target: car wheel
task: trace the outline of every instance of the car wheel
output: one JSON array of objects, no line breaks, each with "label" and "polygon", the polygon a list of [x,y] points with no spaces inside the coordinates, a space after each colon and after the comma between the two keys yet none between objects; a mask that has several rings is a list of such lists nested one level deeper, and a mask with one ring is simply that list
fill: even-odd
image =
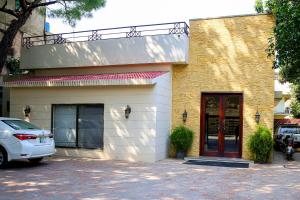
[{"label": "car wheel", "polygon": [[0,147],[0,168],[4,168],[7,164],[8,160],[7,162],[7,154],[5,150],[6,149],[4,149]]},{"label": "car wheel", "polygon": [[29,159],[28,158],[29,162],[37,164],[38,163],[42,161],[43,159],[43,157],[39,158],[35,158]]}]

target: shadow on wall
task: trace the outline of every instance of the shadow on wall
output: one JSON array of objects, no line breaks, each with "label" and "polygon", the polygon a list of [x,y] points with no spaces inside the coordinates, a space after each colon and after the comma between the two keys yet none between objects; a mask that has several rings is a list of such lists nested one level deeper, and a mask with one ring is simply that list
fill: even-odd
[{"label": "shadow on wall", "polygon": [[201,92],[243,92],[244,100],[244,144],[246,135],[255,130],[256,125],[254,116],[257,110],[261,113],[261,122],[272,128],[273,119],[274,89],[274,72],[272,68],[272,60],[267,57],[266,49],[268,45],[268,38],[271,36],[274,23],[273,17],[266,15],[253,16],[213,19],[191,21],[191,29],[189,56],[189,66],[181,68],[174,68],[173,87],[174,98],[173,101],[174,110],[173,119],[173,127],[182,123],[181,114],[185,108],[189,111],[189,118],[186,124],[195,130],[196,136],[191,154],[199,155],[200,105],[200,98]]},{"label": "shadow on wall", "polygon": [[104,148],[107,153],[112,155],[113,159],[118,159],[131,161],[135,161],[139,160],[151,162],[155,161],[155,145],[156,128],[155,130],[156,119],[155,112],[156,108],[153,104],[153,106],[146,106],[140,110],[137,108],[130,114],[129,119],[125,119],[124,112],[125,107],[120,108],[118,109],[114,108],[110,108],[107,114],[108,116],[106,122],[107,125],[105,131],[105,146]]},{"label": "shadow on wall", "polygon": [[[169,35],[160,35],[139,37],[112,39],[80,42],[76,42],[61,44],[34,46],[28,49],[24,48],[22,50],[21,67],[28,68],[46,68],[69,67],[92,66],[119,65],[134,64],[157,63],[170,63],[174,62],[187,63],[187,54],[186,56],[188,41],[188,37],[184,34],[171,34]],[[40,59],[32,59],[33,57]]]}]

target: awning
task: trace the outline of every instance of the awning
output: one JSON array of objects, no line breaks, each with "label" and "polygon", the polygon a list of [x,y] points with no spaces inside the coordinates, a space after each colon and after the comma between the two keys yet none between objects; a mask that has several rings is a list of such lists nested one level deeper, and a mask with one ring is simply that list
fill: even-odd
[{"label": "awning", "polygon": [[71,86],[98,86],[121,85],[153,85],[157,82],[157,78],[169,72],[163,71],[153,71],[151,72],[138,72],[116,73],[95,74],[81,75],[57,76],[37,76],[27,77],[21,78],[17,80],[9,80],[4,82],[4,87],[49,87],[66,86],[70,87]]},{"label": "awning", "polygon": [[300,119],[295,118],[292,118],[288,119],[277,119],[273,120],[275,121],[275,124],[281,124],[279,125],[290,124],[296,124],[300,125]]}]

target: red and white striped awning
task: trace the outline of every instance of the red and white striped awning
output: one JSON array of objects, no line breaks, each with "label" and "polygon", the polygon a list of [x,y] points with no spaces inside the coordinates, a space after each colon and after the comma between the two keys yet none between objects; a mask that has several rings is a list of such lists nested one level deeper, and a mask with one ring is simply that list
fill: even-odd
[{"label": "red and white striped awning", "polygon": [[151,72],[138,72],[116,73],[98,74],[80,75],[58,76],[38,76],[22,78],[17,80],[4,81],[4,87],[46,87],[69,86],[97,86],[120,85],[154,85],[158,77],[169,72],[161,71],[153,71]]}]

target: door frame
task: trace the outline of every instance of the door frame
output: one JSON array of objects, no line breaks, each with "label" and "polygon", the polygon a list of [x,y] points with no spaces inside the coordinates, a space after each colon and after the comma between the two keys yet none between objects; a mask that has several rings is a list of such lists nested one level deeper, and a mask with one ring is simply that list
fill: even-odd
[{"label": "door frame", "polygon": [[[202,156],[213,156],[224,157],[241,158],[242,154],[243,134],[243,105],[244,101],[243,97],[243,93],[236,93],[208,92],[203,92],[202,94],[201,92],[200,109],[200,130],[199,155]],[[222,148],[221,153],[218,149],[218,151],[204,152],[205,146],[205,130],[205,118],[205,96],[218,96],[222,98],[225,96],[235,96],[235,95],[240,97],[240,125],[239,129],[240,133],[239,138],[239,152],[224,152],[224,136],[222,136],[222,132],[219,128],[218,132],[219,144],[219,146],[221,142],[221,147],[217,149]],[[220,98],[219,104],[220,102],[219,109],[219,115],[224,119],[223,99],[221,100]]]}]

